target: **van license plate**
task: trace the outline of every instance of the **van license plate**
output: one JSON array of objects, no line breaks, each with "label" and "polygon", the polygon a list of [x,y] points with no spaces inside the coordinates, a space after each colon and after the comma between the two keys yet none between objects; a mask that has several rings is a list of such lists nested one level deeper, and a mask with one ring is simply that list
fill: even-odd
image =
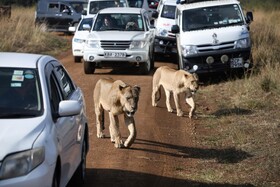
[{"label": "van license plate", "polygon": [[238,68],[243,67],[243,59],[241,58],[233,58],[230,60],[230,64],[231,68]]},{"label": "van license plate", "polygon": [[121,58],[126,57],[126,53],[116,52],[104,52],[104,57],[109,58]]}]

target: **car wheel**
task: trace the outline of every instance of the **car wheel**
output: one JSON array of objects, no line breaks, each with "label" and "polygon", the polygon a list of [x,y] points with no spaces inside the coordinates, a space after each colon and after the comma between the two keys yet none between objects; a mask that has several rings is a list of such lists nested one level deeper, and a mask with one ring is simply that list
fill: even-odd
[{"label": "car wheel", "polygon": [[82,186],[84,184],[86,176],[86,144],[85,139],[83,142],[81,156],[81,161],[78,168],[77,169],[74,175],[73,180],[74,178],[73,182],[76,183],[72,186]]},{"label": "car wheel", "polygon": [[84,73],[87,74],[93,74],[95,70],[95,62],[91,62],[85,61],[84,64]]},{"label": "car wheel", "polygon": [[150,56],[150,60],[151,58],[150,62],[151,70],[155,69],[154,68],[155,60],[154,50],[152,50]]},{"label": "car wheel", "polygon": [[60,179],[59,168],[56,166],[53,177],[52,183],[52,187],[59,187]]},{"label": "car wheel", "polygon": [[151,63],[150,58],[148,61],[140,64],[140,73],[144,75],[150,74],[149,73],[151,69]]},{"label": "car wheel", "polygon": [[83,57],[78,56],[74,56],[74,62],[76,63],[80,63],[82,58]]}]

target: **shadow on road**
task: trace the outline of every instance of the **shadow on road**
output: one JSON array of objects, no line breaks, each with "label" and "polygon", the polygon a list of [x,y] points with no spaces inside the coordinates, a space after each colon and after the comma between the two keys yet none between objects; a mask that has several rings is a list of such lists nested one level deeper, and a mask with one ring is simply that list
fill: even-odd
[{"label": "shadow on road", "polygon": [[178,179],[166,177],[150,174],[131,171],[126,171],[114,169],[87,169],[87,179],[85,187],[193,187],[191,186],[200,187],[252,187],[255,185],[249,184],[245,184],[237,185],[225,183],[220,184],[218,183],[207,183],[188,180]]},{"label": "shadow on road", "polygon": [[143,144],[147,145],[163,147],[168,149],[166,152],[153,149],[137,148],[132,148],[130,149],[141,151],[145,151],[157,154],[166,155],[174,157],[187,158],[209,159],[215,159],[218,163],[227,164],[229,164],[236,163],[253,156],[248,153],[244,151],[235,149],[236,148],[216,149],[206,149],[191,147],[187,147],[158,142],[140,139],[138,139],[133,143],[136,144]]}]

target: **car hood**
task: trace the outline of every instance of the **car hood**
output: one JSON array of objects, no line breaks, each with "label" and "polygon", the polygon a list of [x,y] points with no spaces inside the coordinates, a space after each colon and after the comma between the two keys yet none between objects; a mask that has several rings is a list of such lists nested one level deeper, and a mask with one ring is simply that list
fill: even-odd
[{"label": "car hood", "polygon": [[45,125],[44,124],[40,118],[31,118],[27,119],[0,119],[0,138],[1,146],[0,157],[0,161],[4,159],[5,156],[12,153],[25,150],[32,148],[34,142],[38,136],[42,131],[43,130]]},{"label": "car hood", "polygon": [[86,39],[89,34],[89,31],[76,31],[73,38],[82,39]]},{"label": "car hood", "polygon": [[231,27],[226,27],[214,29],[210,29],[191,31],[182,33],[182,36],[181,45],[196,45],[213,44],[214,38],[220,43],[227,42],[236,41],[236,40],[244,38],[249,37],[249,32],[246,26],[229,26]]},{"label": "car hood", "polygon": [[118,41],[122,41],[139,40],[144,40],[145,38],[145,33],[144,31],[138,32],[140,31],[104,31],[100,32],[93,32],[89,35],[89,39],[103,40]]},{"label": "car hood", "polygon": [[155,23],[157,30],[162,29],[166,29],[167,31],[171,31],[172,24],[173,25],[175,24],[175,20],[173,19],[161,18],[156,20],[156,25]]}]

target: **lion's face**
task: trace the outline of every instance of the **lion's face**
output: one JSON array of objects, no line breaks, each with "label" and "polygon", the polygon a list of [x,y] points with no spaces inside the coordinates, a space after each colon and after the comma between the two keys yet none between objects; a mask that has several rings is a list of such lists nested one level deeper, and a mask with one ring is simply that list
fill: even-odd
[{"label": "lion's face", "polygon": [[194,93],[199,89],[198,78],[197,74],[193,73],[194,74],[189,75],[186,82],[188,84],[184,86],[187,86],[189,88],[192,93]]},{"label": "lion's face", "polygon": [[136,86],[132,87],[131,86],[127,86],[125,87],[120,87],[121,95],[120,101],[122,106],[123,106],[123,110],[125,114],[129,117],[132,117],[135,113],[136,112],[138,107],[138,103],[140,91],[140,87]]}]

